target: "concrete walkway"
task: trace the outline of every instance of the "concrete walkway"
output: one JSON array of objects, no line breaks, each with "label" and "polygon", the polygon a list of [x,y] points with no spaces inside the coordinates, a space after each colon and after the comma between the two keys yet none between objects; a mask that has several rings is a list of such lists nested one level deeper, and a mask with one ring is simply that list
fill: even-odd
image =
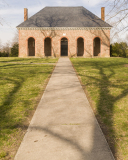
[{"label": "concrete walkway", "polygon": [[90,106],[85,94],[77,77],[70,61],[68,57],[64,58],[60,58],[52,75],[44,93],[35,113],[25,136],[22,142],[16,155],[14,160],[114,160],[113,156],[101,130]]}]

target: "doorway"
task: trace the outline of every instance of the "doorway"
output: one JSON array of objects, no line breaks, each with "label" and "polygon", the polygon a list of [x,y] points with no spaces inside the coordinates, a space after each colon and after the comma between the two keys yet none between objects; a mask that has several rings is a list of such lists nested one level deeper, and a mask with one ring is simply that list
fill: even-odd
[{"label": "doorway", "polygon": [[31,37],[28,39],[28,56],[35,56],[35,39]]},{"label": "doorway", "polygon": [[45,56],[51,56],[51,38],[47,37],[46,39],[45,37],[44,44],[44,50]]},{"label": "doorway", "polygon": [[96,37],[93,42],[93,47],[94,51],[93,55],[96,56],[100,56],[100,51],[101,53],[100,49],[101,51],[100,47],[101,49],[100,45],[101,46],[100,38],[98,37]]},{"label": "doorway", "polygon": [[83,56],[84,54],[84,39],[80,37],[80,38],[77,39],[77,56]]},{"label": "doorway", "polygon": [[62,38],[61,41],[61,56],[68,56],[68,39],[66,38]]}]

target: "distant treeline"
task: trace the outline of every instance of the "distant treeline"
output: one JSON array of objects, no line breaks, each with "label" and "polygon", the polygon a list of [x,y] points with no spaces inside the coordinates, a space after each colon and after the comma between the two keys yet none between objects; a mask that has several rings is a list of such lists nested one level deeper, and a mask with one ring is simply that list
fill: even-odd
[{"label": "distant treeline", "polygon": [[16,43],[10,48],[10,52],[9,50],[7,51],[2,50],[4,51],[0,51],[0,57],[18,57],[19,45],[20,44]]}]

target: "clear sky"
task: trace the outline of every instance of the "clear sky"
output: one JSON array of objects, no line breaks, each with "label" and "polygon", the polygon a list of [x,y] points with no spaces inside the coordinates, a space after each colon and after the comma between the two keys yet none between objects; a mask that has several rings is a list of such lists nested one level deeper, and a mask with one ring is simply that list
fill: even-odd
[{"label": "clear sky", "polygon": [[[101,7],[104,7],[104,1],[106,0],[1,0],[0,3],[0,40],[2,44],[3,44],[10,41],[11,42],[17,30],[16,27],[18,25],[24,21],[24,8],[28,8],[28,17],[30,17],[46,6],[82,6],[89,10],[93,13],[99,17],[101,17]],[[106,9],[106,15],[107,13],[107,7]]]}]

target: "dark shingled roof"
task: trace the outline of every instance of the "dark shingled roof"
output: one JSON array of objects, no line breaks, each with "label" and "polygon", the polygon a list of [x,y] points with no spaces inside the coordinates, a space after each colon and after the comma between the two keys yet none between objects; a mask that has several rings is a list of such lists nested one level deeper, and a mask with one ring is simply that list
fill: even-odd
[{"label": "dark shingled roof", "polygon": [[46,7],[41,10],[37,13],[24,22],[17,26],[18,27],[111,27],[110,25],[102,20],[91,12],[86,9],[85,8],[81,6],[82,7]]}]

